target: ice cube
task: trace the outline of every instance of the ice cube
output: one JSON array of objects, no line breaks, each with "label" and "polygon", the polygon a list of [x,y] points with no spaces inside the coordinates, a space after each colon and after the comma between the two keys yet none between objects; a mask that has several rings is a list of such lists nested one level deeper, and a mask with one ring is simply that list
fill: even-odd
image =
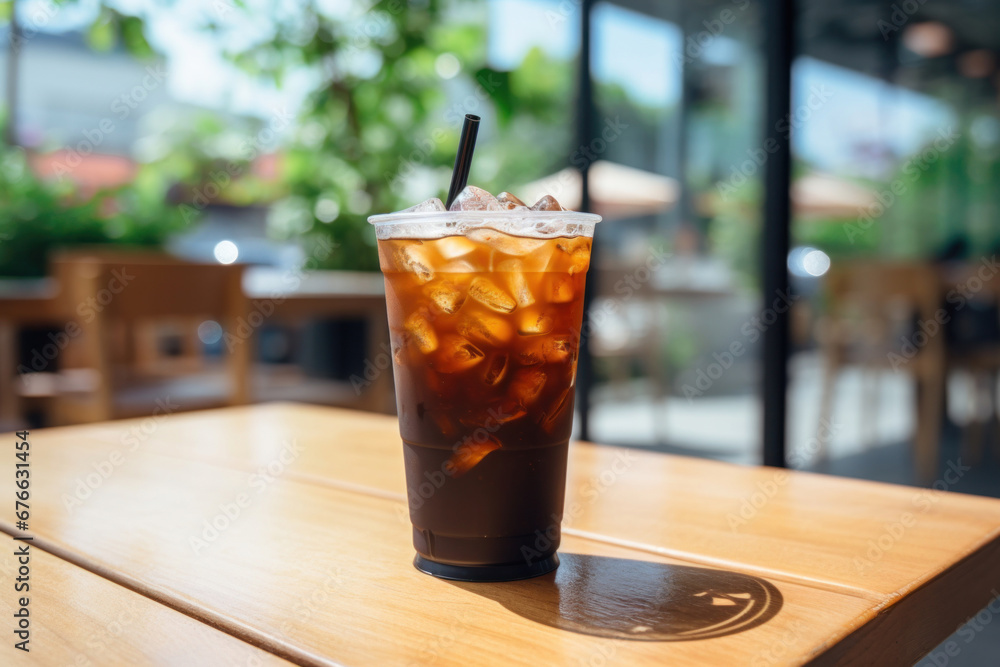
[{"label": "ice cube", "polygon": [[544,363],[544,351],[542,343],[535,343],[518,351],[516,361],[522,366],[532,366]]},{"label": "ice cube", "polygon": [[588,252],[575,254],[571,259],[571,263],[568,272],[571,276],[577,273],[584,273],[589,269],[590,259],[590,253]]},{"label": "ice cube", "polygon": [[485,356],[477,347],[461,336],[453,335],[447,335],[442,338],[435,360],[434,368],[444,373],[455,373],[467,370],[475,366],[484,360]]},{"label": "ice cube", "polygon": [[567,275],[555,275],[550,285],[549,301],[553,303],[567,303],[573,300],[574,294],[572,282],[572,278]]},{"label": "ice cube", "polygon": [[524,269],[522,261],[513,259],[500,262],[496,267],[497,271],[506,275],[508,284],[518,306],[525,307],[532,305],[535,301],[523,271]]},{"label": "ice cube", "polygon": [[494,196],[483,189],[474,186],[468,185],[455,198],[450,207],[449,211],[462,211],[477,210],[498,211],[503,209]]},{"label": "ice cube", "polygon": [[403,347],[399,345],[393,346],[393,360],[397,366],[402,366],[404,362],[405,358],[405,352]]},{"label": "ice cube", "polygon": [[520,335],[529,336],[547,334],[553,329],[554,321],[550,315],[544,312],[540,313],[536,311],[526,311],[522,315],[519,321],[517,330]]},{"label": "ice cube", "polygon": [[540,211],[559,211],[564,210],[555,198],[550,195],[545,195],[538,200],[535,204],[531,206],[531,210]]},{"label": "ice cube", "polygon": [[467,316],[460,320],[456,328],[459,334],[472,340],[494,346],[498,346],[508,342],[513,336],[513,328],[505,321],[494,316],[476,314]]},{"label": "ice cube", "polygon": [[466,299],[465,293],[448,280],[441,280],[427,285],[424,289],[424,293],[431,299],[434,308],[441,312],[448,314],[452,314],[459,310],[464,303]]},{"label": "ice cube", "polygon": [[428,367],[426,370],[426,380],[425,378],[426,385],[431,391],[439,394],[445,391],[446,388],[445,383],[440,374]]},{"label": "ice cube", "polygon": [[479,228],[470,231],[467,235],[470,240],[486,245],[495,250],[508,255],[519,256],[527,255],[546,244],[544,239],[517,237],[487,228]]},{"label": "ice cube", "polygon": [[485,383],[490,386],[496,386],[504,378],[508,364],[509,358],[507,354],[500,353],[494,356],[489,363],[484,378]]},{"label": "ice cube", "polygon": [[488,416],[493,419],[496,423],[502,425],[524,417],[528,412],[515,400],[507,398],[497,402],[491,403],[487,410]]},{"label": "ice cube", "polygon": [[475,250],[476,246],[473,242],[464,237],[458,236],[451,236],[439,239],[434,242],[438,251],[445,260],[452,260],[464,256]]},{"label": "ice cube", "polygon": [[572,339],[563,337],[549,339],[529,338],[517,353],[516,361],[523,366],[533,366],[545,363],[552,364],[565,362],[576,357],[576,348]]},{"label": "ice cube", "polygon": [[527,210],[528,208],[526,204],[518,198],[510,193],[506,192],[502,192],[497,196],[497,200],[503,209],[510,210],[522,209]]},{"label": "ice cube", "polygon": [[444,471],[453,477],[460,477],[469,471],[491,452],[501,448],[499,441],[491,435],[485,435],[485,442],[479,442],[470,437],[465,438],[462,443],[458,446],[444,466]]},{"label": "ice cube", "polygon": [[563,238],[558,241],[556,246],[559,250],[568,254],[573,255],[584,250],[589,253],[590,247],[589,239],[586,237],[574,237],[572,238]]},{"label": "ice cube", "polygon": [[510,272],[508,276],[509,283],[517,304],[522,307],[526,307],[535,303],[535,299],[531,291],[524,274],[520,272]]},{"label": "ice cube", "polygon": [[559,416],[563,413],[570,401],[570,397],[572,393],[572,389],[567,389],[558,397],[548,409],[543,412],[539,421],[541,425],[547,432],[551,432]]},{"label": "ice cube", "polygon": [[411,335],[419,350],[425,354],[429,354],[435,351],[438,346],[438,340],[435,332],[432,326],[425,316],[420,312],[414,312],[404,320],[404,329]]},{"label": "ice cube", "polygon": [[430,198],[420,203],[399,212],[402,213],[417,213],[441,211],[446,211],[446,208],[440,199],[436,198]]},{"label": "ice cube", "polygon": [[472,281],[467,294],[472,298],[490,308],[498,312],[505,313],[510,313],[516,308],[517,302],[507,293],[487,278],[483,277],[477,277]]},{"label": "ice cube", "polygon": [[575,355],[575,348],[572,341],[568,338],[555,338],[544,341],[543,351],[544,360],[548,363],[560,363],[569,359],[571,355]]},{"label": "ice cube", "polygon": [[485,428],[489,430],[494,430],[499,426],[524,417],[527,413],[526,409],[515,400],[510,398],[506,398],[499,401],[493,401],[486,405],[474,407],[458,419],[464,425],[471,428]]},{"label": "ice cube", "polygon": [[424,284],[433,279],[435,275],[434,271],[430,268],[431,264],[426,257],[426,250],[419,241],[406,241],[405,244],[396,247],[395,256],[396,265],[402,270],[413,273],[419,283]]},{"label": "ice cube", "polygon": [[431,417],[434,421],[442,435],[449,437],[455,436],[456,431],[456,427],[450,418],[446,415],[438,413],[432,413]]},{"label": "ice cube", "polygon": [[440,273],[457,274],[465,274],[478,272],[480,270],[467,259],[459,258],[450,261],[440,267]]},{"label": "ice cube", "polygon": [[578,238],[564,239],[557,243],[557,249],[564,252],[570,256],[570,265],[568,271],[570,275],[588,271],[590,260],[591,244],[589,239],[585,237],[576,237]]},{"label": "ice cube", "polygon": [[512,380],[510,387],[511,396],[519,402],[523,407],[528,407],[537,400],[544,386],[547,379],[546,374],[539,369],[535,368],[524,368],[517,371]]}]

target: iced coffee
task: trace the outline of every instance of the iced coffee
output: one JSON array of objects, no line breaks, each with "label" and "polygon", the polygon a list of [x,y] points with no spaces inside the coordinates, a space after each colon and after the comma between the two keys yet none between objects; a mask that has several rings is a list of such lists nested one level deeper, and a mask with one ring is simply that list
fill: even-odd
[{"label": "iced coffee", "polygon": [[458,197],[449,212],[435,199],[403,212],[371,218],[377,229],[380,262],[385,279],[399,423],[404,449],[409,506],[418,567],[435,575],[462,579],[497,580],[533,576],[555,568],[565,487],[567,447],[573,424],[574,389],[586,277],[596,216],[565,211],[549,196],[529,208],[507,192],[496,198],[470,185]]}]

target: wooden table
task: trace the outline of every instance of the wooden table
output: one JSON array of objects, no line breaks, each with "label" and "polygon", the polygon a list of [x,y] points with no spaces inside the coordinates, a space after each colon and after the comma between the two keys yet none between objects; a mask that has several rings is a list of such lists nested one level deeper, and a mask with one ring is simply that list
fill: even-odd
[{"label": "wooden table", "polygon": [[[274,404],[36,431],[31,436],[32,664],[267,664],[284,660],[303,665],[487,665],[491,664],[646,665],[910,665],[995,597],[1000,586],[1000,500],[722,463],[580,443],[572,446],[561,566],[555,573],[527,581],[498,584],[454,583],[426,576],[413,569],[399,439],[394,418],[329,408]],[[3,664],[21,664],[8,636],[0,648]],[[0,614],[10,622],[14,595],[0,594]],[[13,481],[13,455],[4,456],[4,479]],[[0,530],[18,535],[5,511]],[[0,559],[6,575],[13,571],[12,557]]]},{"label": "wooden table", "polygon": [[[258,312],[267,313],[267,322],[297,324],[320,318],[353,317],[366,321],[368,360],[390,359],[383,279],[380,273],[337,271],[294,271],[268,267],[249,267],[244,276],[244,292]],[[12,381],[17,375],[17,331],[28,326],[67,327],[70,322],[79,327],[77,305],[61,298],[58,282],[52,278],[35,279],[0,279],[0,423],[16,423],[20,416],[20,400]],[[362,396],[361,407],[384,413],[394,412],[394,399],[390,372],[374,373]]]}]

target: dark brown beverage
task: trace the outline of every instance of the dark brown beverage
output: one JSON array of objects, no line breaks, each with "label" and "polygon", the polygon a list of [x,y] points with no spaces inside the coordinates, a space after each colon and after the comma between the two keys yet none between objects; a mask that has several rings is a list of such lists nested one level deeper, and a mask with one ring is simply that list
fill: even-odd
[{"label": "dark brown beverage", "polygon": [[378,240],[380,260],[385,277],[399,419],[404,448],[409,505],[418,567],[439,576],[467,579],[511,579],[543,573],[555,567],[564,498],[567,449],[573,421],[574,387],[583,304],[582,300],[591,247],[590,237],[523,238],[479,227],[459,236],[431,239],[395,238]]}]

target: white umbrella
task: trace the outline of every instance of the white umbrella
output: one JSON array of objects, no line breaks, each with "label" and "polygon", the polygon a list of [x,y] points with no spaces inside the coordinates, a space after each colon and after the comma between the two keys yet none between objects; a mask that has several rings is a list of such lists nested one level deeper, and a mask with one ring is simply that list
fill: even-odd
[{"label": "white umbrella", "polygon": [[[595,161],[589,169],[589,184],[591,211],[609,219],[623,218],[654,214],[669,210],[677,203],[680,191],[679,184],[674,179],[646,171],[606,161]],[[564,208],[574,210],[580,207],[582,184],[581,172],[574,167],[569,167],[556,173],[525,185],[514,193],[529,205],[545,194],[549,194],[556,198]]]},{"label": "white umbrella", "polygon": [[791,197],[796,217],[809,218],[855,218],[877,201],[874,192],[864,187],[844,179],[826,174],[812,173],[797,179],[792,185]]}]

